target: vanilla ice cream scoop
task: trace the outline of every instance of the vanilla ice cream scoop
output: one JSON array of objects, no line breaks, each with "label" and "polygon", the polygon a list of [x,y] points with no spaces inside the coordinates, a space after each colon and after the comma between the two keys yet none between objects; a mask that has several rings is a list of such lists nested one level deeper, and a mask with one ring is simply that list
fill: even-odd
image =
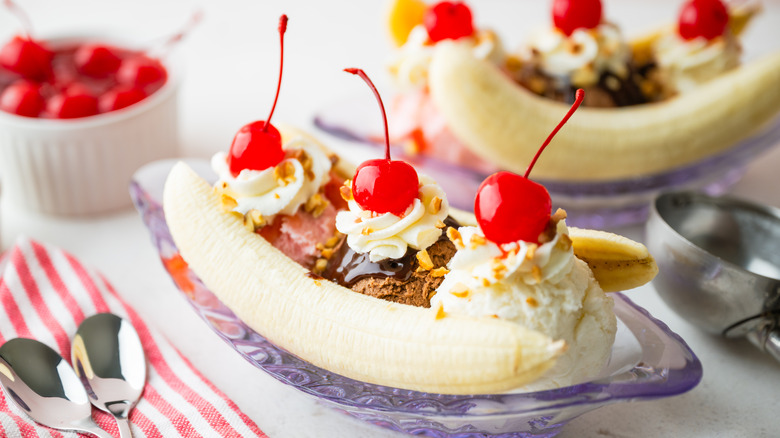
[{"label": "vanilla ice cream scoop", "polygon": [[525,389],[538,390],[566,386],[587,380],[597,375],[608,361],[616,331],[616,318],[612,310],[613,300],[603,292],[586,263],[574,256],[565,221],[557,222],[556,234],[552,240],[541,245],[520,241],[499,245],[487,240],[478,227],[462,227],[450,235],[458,250],[448,265],[450,270],[431,301],[432,307],[441,306],[445,312],[506,319],[566,342],[569,349],[543,377]]}]

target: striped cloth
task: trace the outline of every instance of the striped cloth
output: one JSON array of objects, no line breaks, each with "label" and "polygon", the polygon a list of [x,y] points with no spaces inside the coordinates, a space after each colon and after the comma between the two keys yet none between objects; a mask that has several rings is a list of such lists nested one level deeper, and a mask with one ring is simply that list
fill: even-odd
[{"label": "striped cloth", "polygon": [[[125,303],[103,276],[83,265],[70,254],[26,238],[20,238],[0,263],[0,344],[15,337],[34,338],[52,347],[66,359],[70,359],[70,341],[82,319],[96,313],[111,312],[129,320],[138,332],[148,359],[148,379],[142,398],[130,415],[134,437],[267,437],[264,433],[223,394],[199,373],[183,356],[160,335],[148,327],[135,311]],[[0,437],[79,437],[78,433],[57,431],[37,424],[6,399],[6,394],[0,390]],[[93,417],[99,426],[114,436],[119,436],[113,417],[93,407]]]}]

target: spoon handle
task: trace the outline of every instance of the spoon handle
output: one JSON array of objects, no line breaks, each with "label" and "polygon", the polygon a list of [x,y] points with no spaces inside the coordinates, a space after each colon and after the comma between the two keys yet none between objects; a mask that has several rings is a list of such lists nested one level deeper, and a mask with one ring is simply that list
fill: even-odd
[{"label": "spoon handle", "polygon": [[110,434],[102,429],[90,418],[88,418],[76,427],[73,429],[81,432],[85,432],[93,435],[99,438],[115,438]]},{"label": "spoon handle", "polygon": [[121,438],[132,438],[133,436],[129,421],[127,417],[115,417],[119,432]]}]

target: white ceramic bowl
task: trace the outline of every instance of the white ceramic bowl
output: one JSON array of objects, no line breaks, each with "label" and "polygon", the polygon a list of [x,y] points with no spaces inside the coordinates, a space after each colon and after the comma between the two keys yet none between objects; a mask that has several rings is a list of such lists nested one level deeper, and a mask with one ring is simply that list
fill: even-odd
[{"label": "white ceramic bowl", "polygon": [[[0,178],[3,188],[3,196],[8,198],[8,206],[46,214],[76,216],[96,215],[130,207],[132,203],[128,191],[128,186],[134,171],[148,162],[178,156],[178,112],[177,97],[180,72],[170,59],[162,59],[169,77],[163,87],[139,103],[120,110],[83,118],[62,120],[29,118],[0,111]],[[52,47],[73,42],[98,41],[129,48],[134,47],[114,38],[90,36],[90,37],[44,38]]]}]

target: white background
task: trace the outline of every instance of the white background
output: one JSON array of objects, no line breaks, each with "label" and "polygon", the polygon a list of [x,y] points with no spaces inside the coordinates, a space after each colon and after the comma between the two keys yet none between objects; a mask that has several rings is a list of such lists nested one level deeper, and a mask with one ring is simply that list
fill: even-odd
[{"label": "white background", "polygon": [[[207,158],[217,151],[227,149],[235,131],[245,123],[266,117],[272,101],[278,67],[278,39],[276,28],[279,15],[285,13],[291,17],[286,40],[285,75],[275,120],[311,129],[337,150],[348,151],[350,146],[315,131],[311,124],[313,113],[346,96],[367,94],[362,82],[340,70],[345,67],[363,67],[380,86],[388,84],[382,68],[390,47],[385,26],[385,2],[336,0],[322,1],[267,1],[205,0],[199,3],[176,0],[93,1],[18,0],[30,14],[39,35],[106,29],[148,42],[177,30],[199,6],[205,11],[205,19],[180,48],[187,65],[181,89],[181,135],[183,155]],[[21,233],[64,248],[103,272],[148,323],[161,331],[210,379],[225,392],[271,437],[328,437],[399,436],[335,412],[272,379],[243,360],[197,318],[164,271],[138,216],[131,210],[98,218],[76,219],[53,218],[22,212],[3,202],[0,223],[4,250]],[[777,435],[777,409],[780,398],[780,365],[744,341],[730,341],[702,333],[671,312],[658,297],[650,285],[627,294],[685,338],[704,364],[704,379],[697,388],[681,396],[660,400],[610,405],[571,421],[559,437],[756,437]],[[498,30],[508,48],[516,47],[533,28],[549,23],[549,1],[485,0],[472,3],[476,24]],[[607,18],[620,24],[626,34],[632,35],[675,18],[679,2],[667,0],[604,0]],[[731,191],[736,195],[780,208],[780,148],[775,148],[751,165],[745,178]],[[746,61],[780,48],[780,1],[764,1],[765,12],[751,25],[744,39]],[[18,30],[15,19],[0,10],[0,39],[5,40]],[[615,230],[642,240],[641,226]]]}]

